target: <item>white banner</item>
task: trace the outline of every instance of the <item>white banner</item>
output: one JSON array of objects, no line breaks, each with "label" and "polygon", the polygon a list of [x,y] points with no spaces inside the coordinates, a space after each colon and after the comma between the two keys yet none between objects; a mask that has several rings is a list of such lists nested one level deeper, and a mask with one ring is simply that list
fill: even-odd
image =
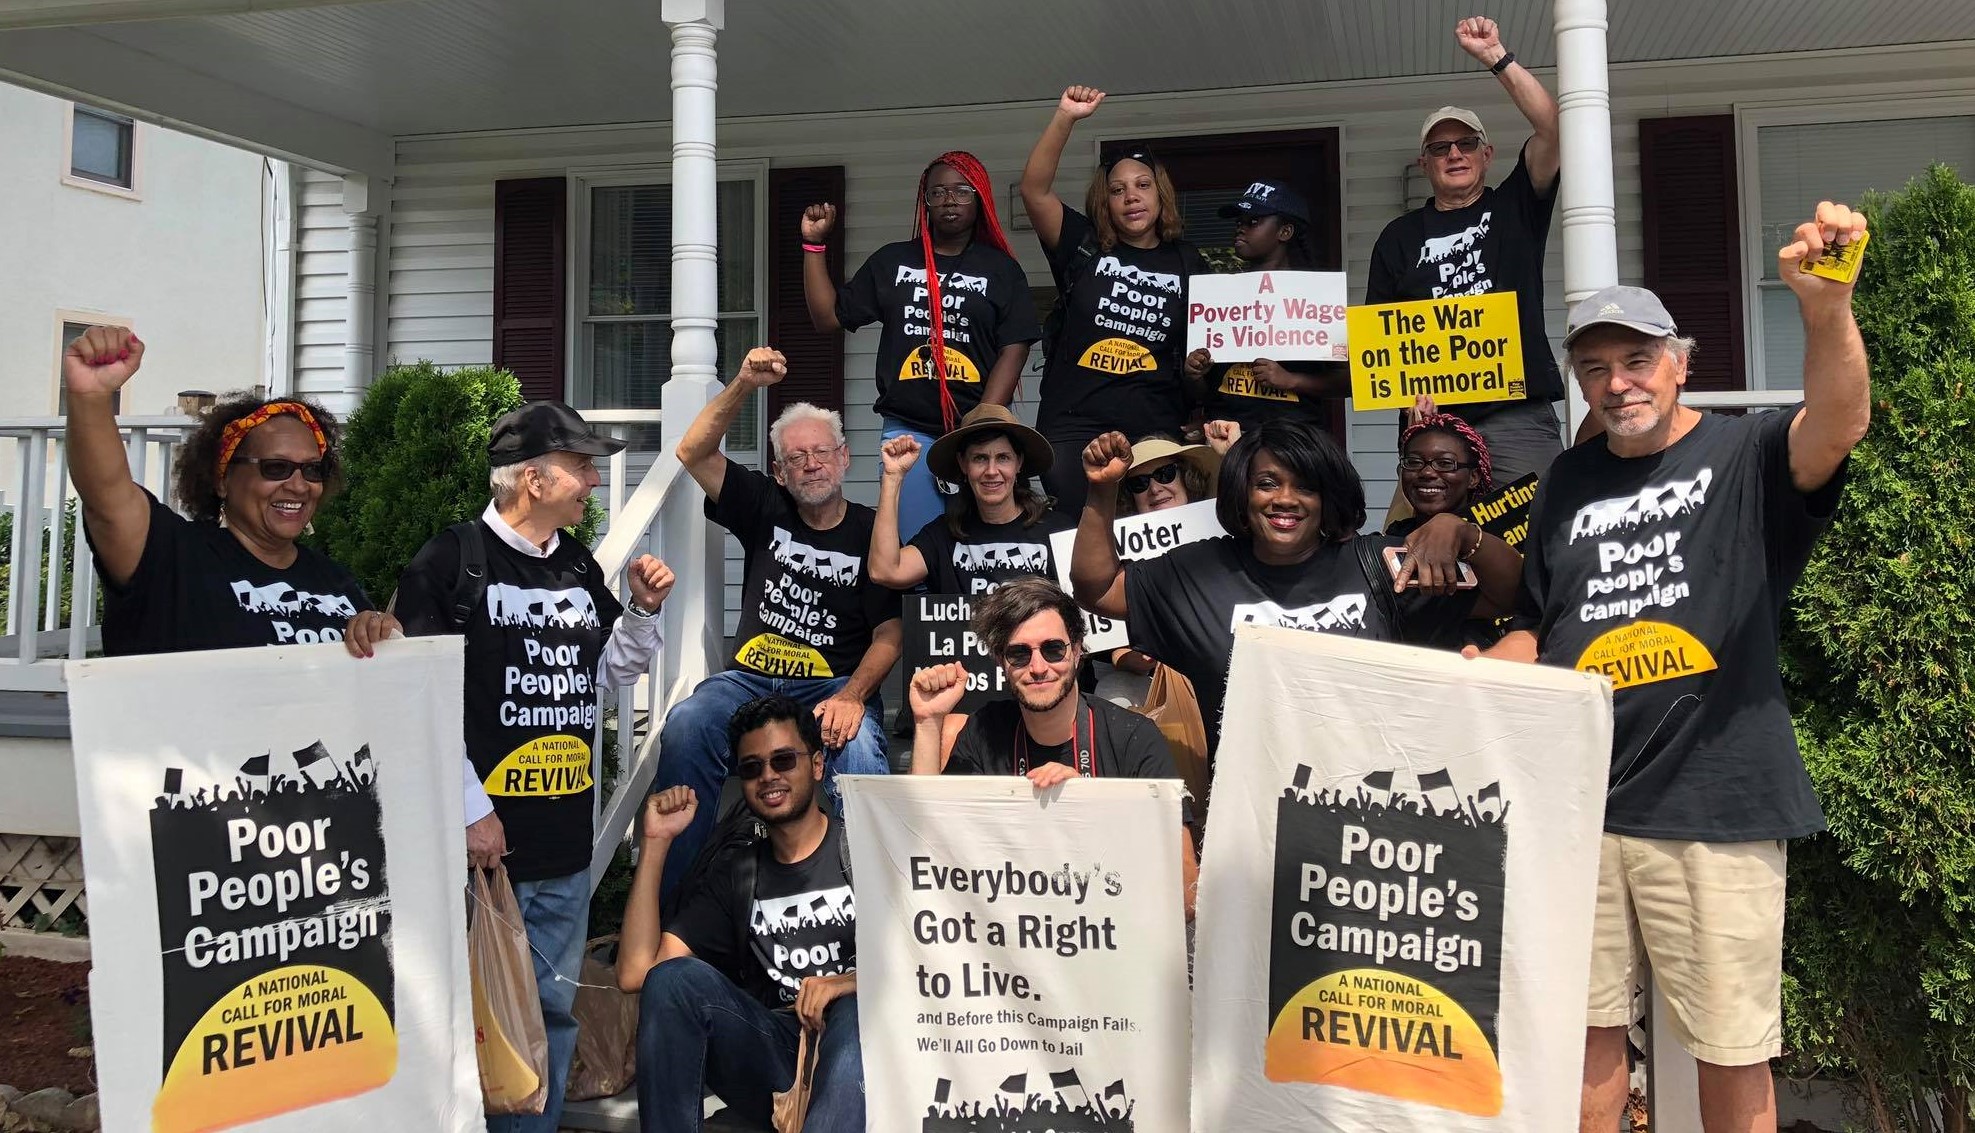
[{"label": "white banner", "polygon": [[1610,685],[1603,677],[1550,667],[1462,659],[1456,654],[1283,629],[1242,626],[1237,632],[1213,793],[1215,816],[1198,904],[1193,1128],[1264,1133],[1381,1130],[1533,1132],[1576,1128],[1593,910],[1611,730]]},{"label": "white banner", "polygon": [[[1215,500],[1209,499],[1161,511],[1121,517],[1113,522],[1114,547],[1120,560],[1129,561],[1160,557],[1178,546],[1228,534],[1217,519]],[[1129,632],[1125,622],[1099,616],[1085,610],[1085,648],[1088,654],[1129,645]],[[1070,567],[1076,533],[1075,528],[1050,535],[1058,583],[1067,592],[1071,592]]]},{"label": "white banner", "polygon": [[457,1133],[483,1130],[466,964],[461,781],[463,639],[445,637],[392,642],[361,662],[333,643],[82,661],[66,668],[93,944],[91,1005],[104,1128],[168,1133],[241,1128],[277,1133],[402,1129]]},{"label": "white banner", "polygon": [[994,1133],[1031,1130],[1186,1133],[1187,1115],[1187,981],[1180,869],[1180,784],[1176,781],[1077,780],[1040,794],[1016,776],[848,777],[843,783],[858,910],[859,1014],[866,1082],[867,1128],[892,1133]]},{"label": "white banner", "polygon": [[1187,353],[1205,347],[1215,362],[1250,362],[1258,359],[1348,361],[1346,320],[1347,286],[1345,273],[1310,271],[1251,271],[1188,277]]}]

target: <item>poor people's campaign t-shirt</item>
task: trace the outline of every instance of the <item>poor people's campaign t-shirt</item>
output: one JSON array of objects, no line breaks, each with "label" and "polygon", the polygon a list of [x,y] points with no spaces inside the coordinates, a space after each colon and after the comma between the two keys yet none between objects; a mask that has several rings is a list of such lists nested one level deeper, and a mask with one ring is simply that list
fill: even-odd
[{"label": "poor people's campaign t-shirt", "polygon": [[1537,632],[1542,662],[1606,674],[1613,683],[1614,734],[1605,830],[1638,837],[1728,842],[1795,838],[1824,828],[1821,810],[1800,758],[1778,667],[1778,619],[1817,537],[1835,510],[1843,475],[1809,495],[1796,490],[1789,468],[1789,429],[1797,408],[1737,417],[1704,414],[1690,432],[1661,453],[1629,459],[1613,455],[1601,435],[1560,455],[1534,497],[1517,625]]},{"label": "poor people's campaign t-shirt", "polygon": [[1056,578],[1049,536],[1057,532],[1076,528],[1076,518],[1048,510],[1031,526],[1019,519],[1001,524],[973,523],[956,539],[943,516],[930,522],[914,536],[909,545],[918,549],[928,568],[926,586],[933,593],[979,595],[991,591],[1001,583],[1027,575]]},{"label": "poor people's campaign t-shirt", "polygon": [[[1203,413],[1207,420],[1234,420],[1249,430],[1273,419],[1297,419],[1328,423],[1333,399],[1303,394],[1277,388],[1256,377],[1249,362],[1213,365],[1204,378]],[[1289,373],[1315,376],[1348,375],[1348,363],[1307,360],[1274,360]]]},{"label": "poor people's campaign t-shirt", "polygon": [[[853,331],[876,321],[881,327],[875,371],[879,394],[875,408],[881,417],[901,421],[914,429],[937,436],[945,432],[931,343],[932,325],[923,247],[918,239],[887,244],[876,251],[838,293],[836,317],[844,329]],[[1041,335],[1026,275],[1012,256],[977,240],[956,255],[935,255],[940,288],[948,387],[960,417],[979,404],[986,379],[1003,347],[1033,342]]]},{"label": "poor people's campaign t-shirt", "polygon": [[394,609],[409,635],[465,634],[464,720],[467,754],[505,830],[511,852],[504,862],[513,880],[526,881],[565,876],[587,869],[592,851],[592,741],[597,728],[598,692],[596,681],[606,640],[623,610],[587,548],[564,531],[547,558],[526,555],[503,540],[482,520],[477,520],[486,558],[485,592],[462,628],[453,622],[454,588],[460,576],[460,543],[452,530],[428,541],[402,575]]},{"label": "poor people's campaign t-shirt", "polygon": [[827,678],[849,676],[861,661],[876,627],[899,616],[898,594],[869,580],[866,563],[876,513],[866,506],[846,501],[843,519],[825,531],[804,524],[793,498],[770,478],[729,460],[719,497],[706,502],[706,516],[735,535],[744,550],[746,564],[735,650],[728,667],[781,678]]},{"label": "poor people's campaign t-shirt", "polygon": [[[103,645],[107,656],[341,641],[349,621],[359,612],[375,607],[349,571],[305,545],[296,544],[296,559],[287,569],[270,566],[244,548],[235,536],[214,522],[189,521],[146,492],[151,520],[137,567],[126,584],[114,584],[97,564],[104,590]],[[95,536],[84,527],[93,548]]]}]

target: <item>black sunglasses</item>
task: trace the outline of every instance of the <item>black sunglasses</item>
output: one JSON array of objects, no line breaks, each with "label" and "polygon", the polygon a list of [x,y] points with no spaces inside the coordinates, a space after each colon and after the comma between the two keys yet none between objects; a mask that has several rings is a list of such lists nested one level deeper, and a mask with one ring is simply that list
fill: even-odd
[{"label": "black sunglasses", "polygon": [[1469,135],[1455,139],[1430,142],[1423,147],[1425,153],[1436,158],[1446,156],[1452,148],[1457,147],[1462,154],[1471,154],[1477,151],[1483,143],[1481,137],[1474,135]]},{"label": "black sunglasses", "polygon": [[282,458],[239,457],[236,462],[255,466],[263,480],[274,482],[286,482],[298,469],[306,481],[319,484],[325,481],[330,469],[330,461],[326,458],[303,462]]},{"label": "black sunglasses", "polygon": [[741,780],[752,780],[760,778],[769,767],[779,774],[786,774],[794,770],[806,756],[802,753],[793,751],[778,751],[770,755],[767,759],[757,758],[742,759],[737,763],[735,773]]},{"label": "black sunglasses", "polygon": [[1161,467],[1149,473],[1127,477],[1124,482],[1127,492],[1132,495],[1140,494],[1148,490],[1153,482],[1170,485],[1175,481],[1180,473],[1180,465],[1176,462]]},{"label": "black sunglasses", "polygon": [[1025,644],[1014,644],[1007,647],[1002,651],[1001,657],[1004,663],[1016,668],[1025,668],[1031,663],[1034,653],[1039,650],[1044,660],[1051,664],[1061,663],[1068,655],[1072,643],[1059,639],[1052,639],[1036,647]]}]

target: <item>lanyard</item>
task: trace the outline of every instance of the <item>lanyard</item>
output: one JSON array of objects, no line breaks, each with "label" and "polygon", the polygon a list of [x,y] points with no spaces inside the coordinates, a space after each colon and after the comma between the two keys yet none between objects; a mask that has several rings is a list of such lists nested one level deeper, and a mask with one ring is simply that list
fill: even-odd
[{"label": "lanyard", "polygon": [[[1094,743],[1095,733],[1094,712],[1086,702],[1085,712],[1073,728],[1074,766],[1080,776],[1093,778],[1097,776],[1094,758]],[[1014,747],[1015,775],[1026,775],[1030,769],[1030,759],[1028,749],[1028,735],[1018,716],[1018,729]]]}]

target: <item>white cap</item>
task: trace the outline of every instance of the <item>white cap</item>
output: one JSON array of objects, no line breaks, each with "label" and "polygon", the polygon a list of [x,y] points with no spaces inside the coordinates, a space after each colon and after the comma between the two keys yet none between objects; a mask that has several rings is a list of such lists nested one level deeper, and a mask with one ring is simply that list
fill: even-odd
[{"label": "white cap", "polygon": [[1488,136],[1478,116],[1473,112],[1464,108],[1449,105],[1441,107],[1428,115],[1420,129],[1420,143],[1423,147],[1434,127],[1443,121],[1451,120],[1460,122],[1474,130],[1481,138],[1485,145],[1488,141]]}]

